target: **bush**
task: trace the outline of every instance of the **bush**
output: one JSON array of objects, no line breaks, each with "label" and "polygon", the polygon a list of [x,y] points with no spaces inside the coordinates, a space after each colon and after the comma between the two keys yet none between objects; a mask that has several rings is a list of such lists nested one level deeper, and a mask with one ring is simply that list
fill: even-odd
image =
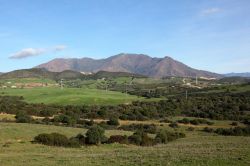
[{"label": "bush", "polygon": [[32,117],[23,112],[18,112],[15,117],[16,118],[16,122],[19,123],[31,123],[33,121]]},{"label": "bush", "polygon": [[110,138],[108,139],[108,143],[117,143],[124,144],[128,144],[128,138],[125,134],[124,136],[120,135],[114,135],[110,136]]},{"label": "bush", "polygon": [[205,124],[209,125],[213,125],[214,123],[205,119],[195,119],[191,120],[186,118],[181,119],[183,120],[178,120],[178,123],[189,124],[189,123],[193,125]]},{"label": "bush", "polygon": [[238,123],[236,122],[232,122],[231,125],[234,126],[238,126]]},{"label": "bush", "polygon": [[166,131],[162,130],[156,134],[155,141],[157,143],[161,143],[165,144],[168,143],[168,135]]},{"label": "bush", "polygon": [[172,123],[173,121],[166,118],[159,121],[161,123]]},{"label": "bush", "polygon": [[135,132],[134,134],[128,137],[129,143],[137,145],[140,145],[142,141],[141,133]]},{"label": "bush", "polygon": [[230,136],[250,136],[250,128],[249,126],[244,128],[242,127],[237,127],[228,129],[220,128],[216,129],[215,132],[216,133],[221,135]]},{"label": "bush", "polygon": [[104,129],[99,126],[96,126],[96,125],[92,127],[87,131],[86,136],[86,143],[90,144],[94,144],[96,145],[101,144],[101,143],[106,141],[107,139],[104,134],[105,133]]},{"label": "bush", "polygon": [[57,133],[52,133],[50,134],[40,134],[34,138],[34,142],[46,145],[52,146],[69,147],[80,147],[80,145],[77,141],[71,140],[70,140],[65,136],[61,134]]},{"label": "bush", "polygon": [[42,120],[43,123],[48,124],[51,122],[50,118],[46,117]]},{"label": "bush", "polygon": [[132,124],[128,125],[123,125],[118,128],[118,129],[128,131],[138,131],[138,130],[148,133],[155,134],[157,132],[157,128],[155,124]]},{"label": "bush", "polygon": [[206,127],[202,130],[205,132],[211,133],[214,132],[214,129]]},{"label": "bush", "polygon": [[103,122],[97,124],[97,125],[106,130],[112,130],[117,129],[117,126],[112,125],[108,125],[107,123],[103,121]]},{"label": "bush", "polygon": [[79,134],[75,137],[72,138],[78,141],[80,145],[85,145],[86,143],[86,137],[84,135],[80,134]]},{"label": "bush", "polygon": [[53,120],[55,122],[63,123],[68,125],[71,126],[75,124],[76,124],[76,119],[73,118],[73,117],[66,115],[62,114],[62,115],[55,116]]},{"label": "bush", "polygon": [[199,125],[200,123],[201,122],[197,119],[194,119],[189,122],[193,125]]},{"label": "bush", "polygon": [[132,135],[128,137],[129,143],[134,144],[140,146],[151,146],[155,144],[154,140],[147,135],[148,134],[142,131],[138,131],[136,132]]},{"label": "bush", "polygon": [[190,120],[186,118],[181,119],[183,120],[178,120],[178,123],[189,124],[190,122]]},{"label": "bush", "polygon": [[194,131],[196,129],[193,127],[189,127],[185,130],[190,131]]},{"label": "bush", "polygon": [[119,125],[119,122],[117,118],[110,118],[107,122],[108,125],[117,126]]},{"label": "bush", "polygon": [[179,138],[184,138],[185,136],[185,134],[183,133],[175,132],[171,132],[164,130],[162,130],[158,132],[155,137],[155,142],[157,143],[161,143],[165,144],[171,141],[173,141]]},{"label": "bush", "polygon": [[179,126],[176,122],[172,122],[174,123],[169,124],[169,127],[176,128],[180,127]]}]

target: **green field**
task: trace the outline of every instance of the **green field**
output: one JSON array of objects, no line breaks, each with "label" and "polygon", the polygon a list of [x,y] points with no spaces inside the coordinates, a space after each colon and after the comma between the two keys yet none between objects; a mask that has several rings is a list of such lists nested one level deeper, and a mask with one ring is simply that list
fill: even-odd
[{"label": "green field", "polygon": [[[41,165],[66,166],[70,165],[75,166],[99,166],[103,165],[114,166],[120,165],[127,166],[145,165],[148,166],[185,165],[189,166],[198,165],[225,166],[231,165],[248,166],[250,163],[250,137],[228,137],[205,133],[197,131],[191,132],[186,132],[187,137],[164,145],[159,145],[151,147],[141,147],[130,145],[124,145],[114,144],[76,148],[66,148],[52,147],[30,143],[34,137],[40,133],[44,133],[58,132],[67,135],[68,137],[75,136],[76,134],[85,132],[87,130],[84,129],[65,127],[30,124],[0,123],[0,165],[7,166],[15,166],[19,165],[28,166]],[[107,136],[115,134],[130,134],[130,132],[113,130],[105,132]]]},{"label": "green field", "polygon": [[[0,92],[1,95],[19,96],[23,96],[25,100],[26,101],[32,103],[58,104],[66,105],[69,104],[74,104],[72,105],[81,104],[87,104],[108,105],[112,105],[126,103],[131,103],[132,101],[139,100],[149,100],[144,98],[131,95],[127,95],[123,93],[119,92],[100,90],[96,89],[82,88],[66,88],[62,89],[58,88],[52,88],[42,87],[44,88],[22,89],[1,89]],[[151,98],[149,101],[152,100]]]}]

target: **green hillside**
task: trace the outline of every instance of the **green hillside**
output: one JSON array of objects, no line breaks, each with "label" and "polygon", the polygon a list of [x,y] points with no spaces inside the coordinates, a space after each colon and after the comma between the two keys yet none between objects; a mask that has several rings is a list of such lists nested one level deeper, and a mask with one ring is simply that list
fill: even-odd
[{"label": "green hillside", "polygon": [[108,105],[112,105],[126,103],[130,103],[131,101],[140,100],[147,100],[151,101],[149,99],[139,98],[137,96],[129,95],[119,92],[100,90],[96,89],[78,88],[66,88],[62,89],[58,88],[50,88],[42,87],[44,88],[22,89],[0,89],[0,93],[3,95],[18,96],[23,96],[25,100],[25,101],[33,103],[57,104],[67,105],[70,104],[87,104]]}]

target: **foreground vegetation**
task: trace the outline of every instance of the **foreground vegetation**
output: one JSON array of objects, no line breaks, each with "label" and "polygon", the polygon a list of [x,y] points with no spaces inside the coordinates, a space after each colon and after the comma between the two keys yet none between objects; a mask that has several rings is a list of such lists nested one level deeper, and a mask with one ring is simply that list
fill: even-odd
[{"label": "foreground vegetation", "polygon": [[[31,124],[0,123],[0,158],[1,164],[7,166],[22,165],[73,165],[109,165],[113,166],[120,165],[188,165],[211,165],[215,166],[232,165],[249,165],[250,161],[250,137],[246,137],[220,136],[208,133],[197,131],[190,132],[186,131],[187,137],[165,144],[149,147],[141,147],[132,145],[108,144],[78,148],[71,148],[53,147],[36,144],[31,143],[31,142],[35,136],[41,133],[47,133],[58,132],[70,137],[74,136],[80,133],[85,133],[86,130],[78,128],[51,126]],[[107,130],[106,135],[107,136],[118,134],[122,135],[124,134],[131,135],[131,132],[112,130]],[[177,130],[183,130],[181,128]]]}]

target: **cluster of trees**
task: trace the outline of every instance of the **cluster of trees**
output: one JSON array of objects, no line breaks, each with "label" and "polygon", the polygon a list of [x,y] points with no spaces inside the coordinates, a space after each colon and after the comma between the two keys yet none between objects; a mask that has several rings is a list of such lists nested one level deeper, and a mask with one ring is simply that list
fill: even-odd
[{"label": "cluster of trees", "polygon": [[34,119],[30,116],[26,114],[23,112],[18,112],[15,117],[17,123],[30,123],[34,121]]},{"label": "cluster of trees", "polygon": [[144,132],[147,133],[155,134],[157,131],[157,126],[154,124],[131,124],[129,125],[123,125],[118,128],[118,129],[128,131],[134,131],[139,130]]},{"label": "cluster of trees", "polygon": [[220,135],[229,136],[250,136],[250,127],[248,126],[246,127],[242,127],[228,128],[230,129],[226,128],[219,128],[215,129],[206,127],[206,128],[203,129],[203,131],[212,133],[212,132],[216,133]]},{"label": "cluster of trees", "polygon": [[205,119],[192,119],[184,118],[180,120],[178,120],[178,123],[188,124],[197,125],[202,124],[213,125],[214,123]]},{"label": "cluster of trees", "polygon": [[[24,102],[22,97],[0,96],[0,112],[15,114],[18,112],[24,112],[29,115],[34,115],[48,117],[55,115],[62,115],[69,116],[62,118],[69,123],[76,123],[80,118],[85,119],[93,119],[97,118],[108,119],[112,117],[117,117],[123,120],[138,120],[159,119],[163,119],[169,116],[174,116],[179,115],[220,120],[234,120],[238,121],[240,120],[245,121],[249,119],[250,103],[250,93],[238,93],[236,94],[218,94],[192,95],[187,100],[181,96],[177,97],[173,97],[165,100],[148,102],[136,101],[128,105],[124,104],[113,106],[82,105],[74,106],[70,105],[66,106],[38,104],[31,104]],[[61,116],[58,121],[61,121]]]},{"label": "cluster of trees", "polygon": [[76,136],[71,138],[67,138],[67,137],[61,134],[56,133],[46,134],[39,134],[38,136],[34,137],[34,141],[33,142],[51,146],[73,147],[79,147],[85,145],[98,145],[108,143],[109,143],[132,144],[140,146],[151,146],[161,143],[159,144],[164,144],[177,139],[185,137],[185,134],[181,133],[174,132],[170,132],[163,130],[162,130],[156,134],[155,138],[150,137],[147,133],[141,130],[136,131],[135,133],[130,136],[122,135],[113,135],[108,138],[105,135],[105,130],[99,126],[95,125],[96,126],[93,126],[87,131],[85,135],[81,134],[79,134]]},{"label": "cluster of trees", "polygon": [[80,147],[80,144],[76,141],[72,139],[69,139],[64,135],[57,133],[53,133],[49,134],[43,133],[44,134],[40,134],[35,137],[33,142],[42,144],[50,146],[54,146],[69,147]]}]

